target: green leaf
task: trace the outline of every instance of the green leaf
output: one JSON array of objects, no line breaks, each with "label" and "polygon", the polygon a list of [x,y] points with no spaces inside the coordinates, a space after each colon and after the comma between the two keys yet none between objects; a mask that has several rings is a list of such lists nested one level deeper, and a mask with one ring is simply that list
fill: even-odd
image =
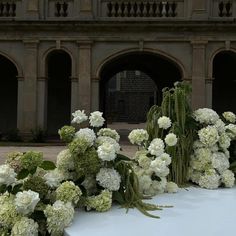
[{"label": "green leaf", "polygon": [[12,190],[12,194],[14,194],[18,193],[23,185],[24,184],[18,184],[17,186],[16,184]]},{"label": "green leaf", "polygon": [[118,162],[120,160],[131,161],[129,160],[131,159],[126,156],[119,153],[118,155],[117,153],[117,158]]},{"label": "green leaf", "polygon": [[43,161],[43,163],[39,166],[45,170],[53,170],[57,167],[56,166],[53,162],[49,161]]},{"label": "green leaf", "polygon": [[0,188],[0,193],[2,193],[6,192],[7,188],[7,186],[5,185],[1,185]]},{"label": "green leaf", "polygon": [[30,173],[27,169],[23,169],[18,173],[17,178],[18,179],[23,179],[27,177]]},{"label": "green leaf", "polygon": [[125,201],[121,193],[116,191],[115,193],[114,191],[112,197],[113,195],[113,201],[116,201],[121,205],[125,204]]},{"label": "green leaf", "polygon": [[29,171],[30,174],[33,175],[36,173],[37,167]]}]

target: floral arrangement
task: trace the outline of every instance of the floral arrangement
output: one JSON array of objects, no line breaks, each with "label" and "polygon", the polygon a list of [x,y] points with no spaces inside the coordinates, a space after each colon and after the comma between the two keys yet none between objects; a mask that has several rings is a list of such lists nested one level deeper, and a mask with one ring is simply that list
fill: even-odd
[{"label": "floral arrangement", "polygon": [[229,148],[230,148],[231,141],[236,139],[236,124],[235,126],[236,117],[234,113],[230,112],[224,112],[222,115],[222,120],[219,116],[214,110],[206,108],[196,110],[193,114],[193,117],[198,124],[197,137],[193,145],[193,153],[191,157],[189,173],[189,179],[193,182],[200,185],[201,187],[209,189],[214,189],[220,186],[229,187],[233,187],[235,180],[234,173],[229,169],[230,165],[229,157],[230,158]]},{"label": "floral arrangement", "polygon": [[[158,216],[152,215],[147,211],[163,209],[156,205],[146,203],[142,201],[143,197],[139,188],[138,178],[132,166],[132,161],[128,158],[120,154],[119,137],[118,133],[114,130],[106,128],[101,128],[104,122],[101,111],[92,112],[89,117],[82,111],[77,110],[73,115],[73,122],[79,125],[89,119],[90,128],[82,128],[77,131],[74,126],[64,126],[59,131],[60,138],[67,143],[67,148],[58,154],[56,165],[49,161],[44,161],[42,153],[34,152],[29,152],[23,153],[17,152],[9,154],[5,164],[0,166],[0,235],[23,236],[49,235],[56,236],[63,235],[64,228],[70,225],[73,219],[75,208],[83,208],[87,210],[95,210],[99,212],[109,211],[114,201],[127,209],[135,207],[148,216],[158,218]],[[165,161],[169,163],[168,156]]]},{"label": "floral arrangement", "polygon": [[[145,195],[152,196],[157,194],[166,192],[170,193],[174,193],[178,191],[178,186],[173,182],[167,182],[167,175],[170,173],[169,166],[171,163],[171,156],[164,150],[173,147],[177,144],[177,138],[175,134],[171,133],[167,134],[164,140],[157,138],[153,139],[150,143],[149,136],[146,130],[141,129],[137,129],[130,132],[128,137],[131,143],[138,145],[139,149],[136,153],[134,159],[134,170],[139,179],[140,189],[141,193]],[[160,128],[167,129],[171,127],[171,120],[167,117],[163,116],[158,119],[158,124]]]},{"label": "floral arrangement", "polygon": [[[190,159],[194,138],[195,128],[194,124],[194,120],[192,116],[192,111],[189,96],[190,98],[191,87],[188,83],[184,82],[177,82],[174,87],[170,89],[166,88],[163,91],[163,97],[162,101],[161,106],[154,105],[150,110],[147,116],[147,129],[149,136],[150,141],[156,138],[164,139],[169,131],[170,132],[178,136],[178,141],[176,145],[167,147],[166,152],[172,157],[172,161],[169,167],[170,171],[168,179],[176,183],[180,186],[185,186],[188,182],[188,171]],[[170,131],[166,130],[170,127]]]}]

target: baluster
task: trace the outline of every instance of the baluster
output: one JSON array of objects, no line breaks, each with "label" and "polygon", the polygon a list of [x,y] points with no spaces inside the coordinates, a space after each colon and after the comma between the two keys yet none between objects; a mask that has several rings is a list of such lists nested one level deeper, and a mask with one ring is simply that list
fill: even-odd
[{"label": "baluster", "polygon": [[126,7],[124,2],[123,1],[120,7],[121,9],[121,17],[124,17],[125,15],[125,7]]},{"label": "baluster", "polygon": [[164,7],[163,9],[163,3],[161,1],[159,4],[159,17],[162,17],[163,15],[163,11]]},{"label": "baluster", "polygon": [[127,5],[127,17],[131,17],[132,15],[132,6],[130,2],[128,2]]},{"label": "baluster", "polygon": [[173,2],[171,6],[171,10],[172,10],[171,16],[174,17],[177,15],[176,11],[177,7],[177,3]]},{"label": "baluster", "polygon": [[14,3],[12,3],[12,16],[15,17],[16,15],[16,4]]},{"label": "baluster", "polygon": [[144,5],[142,1],[139,5],[139,16],[142,17],[144,16]]},{"label": "baluster", "polygon": [[165,13],[166,11],[165,16],[168,17],[171,15],[169,13],[170,7],[169,3],[168,1],[165,5]]},{"label": "baluster", "polygon": [[122,15],[122,12],[121,5],[122,4],[118,3],[118,13],[117,11],[118,17]]},{"label": "baluster", "polygon": [[4,4],[2,3],[0,3],[0,17],[4,16]]},{"label": "baluster", "polygon": [[64,2],[62,8],[63,12],[62,15],[63,17],[67,17],[68,15],[68,3]]},{"label": "baluster", "polygon": [[119,4],[116,2],[114,7],[115,11],[114,16],[117,17],[118,17]]},{"label": "baluster", "polygon": [[61,9],[61,5],[58,1],[55,5],[55,11],[56,9],[55,15],[56,17],[60,17],[61,13],[60,15]]},{"label": "baluster", "polygon": [[133,4],[133,16],[136,17],[137,17],[138,6],[136,2]]},{"label": "baluster", "polygon": [[219,16],[222,17],[224,16],[224,12],[223,14],[224,8],[224,4],[222,0],[219,4]]},{"label": "baluster", "polygon": [[148,1],[146,4],[146,17],[150,17],[150,3]]},{"label": "baluster", "polygon": [[7,2],[5,5],[5,16],[8,17],[10,16],[10,4]]},{"label": "baluster", "polygon": [[155,17],[157,16],[157,5],[155,1],[152,5],[152,16]]},{"label": "baluster", "polygon": [[115,17],[116,12],[115,8],[115,4],[117,3],[111,3],[112,5],[112,9],[111,16],[114,17]]},{"label": "baluster", "polygon": [[111,2],[109,2],[108,4],[107,2],[107,7],[108,13],[107,11],[107,16],[110,17],[112,16],[112,10],[113,6]]},{"label": "baluster", "polygon": [[231,8],[232,4],[229,2],[228,1],[225,5],[226,12],[226,16],[229,17],[231,16]]}]

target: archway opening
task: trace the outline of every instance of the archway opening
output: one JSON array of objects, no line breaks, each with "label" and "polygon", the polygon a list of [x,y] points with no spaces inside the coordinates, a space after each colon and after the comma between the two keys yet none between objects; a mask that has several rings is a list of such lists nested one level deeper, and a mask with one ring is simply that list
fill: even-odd
[{"label": "archway opening", "polygon": [[221,113],[225,111],[231,111],[236,112],[236,105],[235,107],[236,99],[236,95],[235,91],[236,87],[236,72],[235,68],[236,62],[236,53],[235,53],[231,51],[222,51],[216,55],[213,61],[213,76],[214,80],[213,81],[212,108],[219,113]]},{"label": "archway opening", "polygon": [[167,58],[157,54],[142,52],[135,52],[119,56],[106,63],[103,67],[100,73],[100,108],[109,122],[123,122],[131,124],[132,123],[142,123],[146,121],[146,113],[153,104],[161,104],[162,98],[162,89],[165,87],[173,87],[174,83],[182,79],[182,74],[180,68],[173,62]]},{"label": "archway opening", "polygon": [[1,73],[0,86],[0,107],[1,111],[0,120],[0,133],[5,134],[6,134],[12,131],[16,131],[17,127],[17,96],[18,85],[17,76],[18,74],[16,66],[8,59],[0,54],[0,69]]},{"label": "archway opening", "polygon": [[70,78],[71,74],[71,58],[69,54],[61,50],[55,50],[48,55],[47,60],[48,83],[47,106],[47,132],[49,136],[54,136],[58,134],[58,129],[62,127],[63,125],[70,124],[71,116],[71,82]]}]

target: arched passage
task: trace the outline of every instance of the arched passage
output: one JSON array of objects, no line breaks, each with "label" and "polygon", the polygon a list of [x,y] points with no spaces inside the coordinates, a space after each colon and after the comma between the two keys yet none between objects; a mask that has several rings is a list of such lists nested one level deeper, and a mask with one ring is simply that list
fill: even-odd
[{"label": "arched passage", "polygon": [[16,66],[8,59],[0,54],[0,69],[1,73],[0,86],[0,108],[1,112],[0,119],[0,132],[4,134],[17,129],[17,95],[18,85],[17,76],[18,74]]},{"label": "arched passage", "polygon": [[[113,121],[134,123],[145,122],[146,114],[151,105],[161,103],[162,94],[161,90],[165,87],[172,87],[175,82],[182,79],[182,72],[176,64],[167,58],[157,54],[146,52],[134,52],[125,54],[112,59],[103,66],[100,73],[100,108],[104,113],[105,117],[108,118],[112,116]],[[112,110],[114,114],[110,114]]]},{"label": "arched passage", "polygon": [[47,106],[47,131],[48,135],[55,135],[58,133],[58,129],[62,127],[63,125],[70,124],[71,116],[71,79],[70,81],[71,73],[71,59],[69,54],[64,51],[60,50],[51,51],[48,56],[46,61],[47,65],[48,81]]},{"label": "arched passage", "polygon": [[214,58],[213,63],[213,75],[214,81],[213,79],[212,104],[212,108],[218,112],[221,113],[228,110],[235,112],[236,112],[236,95],[235,91],[236,87],[236,72],[235,68],[236,64],[236,53],[231,51],[222,51],[217,54]]}]

